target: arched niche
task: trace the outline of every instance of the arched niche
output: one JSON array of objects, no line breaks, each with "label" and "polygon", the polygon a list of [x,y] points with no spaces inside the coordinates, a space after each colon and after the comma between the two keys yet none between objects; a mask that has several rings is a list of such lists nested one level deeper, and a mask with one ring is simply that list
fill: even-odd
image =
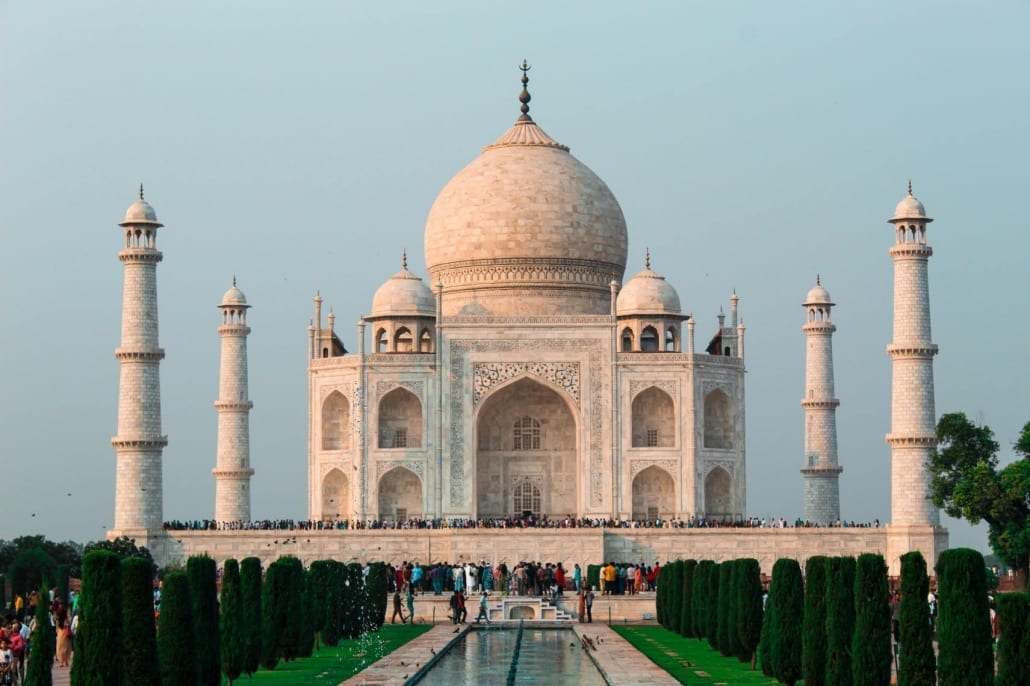
[{"label": "arched niche", "polygon": [[637,520],[644,520],[667,519],[673,517],[676,511],[675,481],[665,470],[655,466],[649,466],[635,476],[632,483],[632,519]]},{"label": "arched niche", "polygon": [[386,472],[379,480],[378,489],[378,511],[380,520],[391,520],[401,522],[413,517],[421,517],[423,513],[423,496],[421,479],[412,471],[404,467],[396,467]]},{"label": "arched niche", "polygon": [[633,400],[631,409],[632,419],[632,447],[671,447],[675,446],[676,424],[674,402],[667,392],[652,386],[638,394]]},{"label": "arched niche", "polygon": [[321,422],[321,434],[322,450],[333,451],[349,449],[350,439],[350,403],[343,394],[338,391],[334,391],[327,396],[322,405]]},{"label": "arched niche", "polygon": [[323,478],[321,492],[321,519],[329,520],[345,519],[349,517],[350,490],[348,477],[340,470],[333,468]]},{"label": "arched niche", "polygon": [[727,518],[733,516],[732,505],[732,482],[729,472],[721,467],[715,467],[709,472],[704,481],[705,497],[705,510],[708,517],[716,519]]},{"label": "arched niche", "polygon": [[423,425],[421,402],[413,393],[404,388],[398,387],[383,396],[379,403],[378,416],[378,447],[382,449],[401,448],[421,448]]},{"label": "arched niche", "polygon": [[730,400],[726,393],[720,389],[714,389],[704,399],[704,448],[725,449],[733,449],[733,412]]}]

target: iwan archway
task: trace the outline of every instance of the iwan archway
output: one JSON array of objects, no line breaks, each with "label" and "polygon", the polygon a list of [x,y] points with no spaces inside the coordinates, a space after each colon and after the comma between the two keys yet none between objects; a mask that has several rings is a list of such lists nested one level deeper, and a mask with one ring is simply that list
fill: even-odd
[{"label": "iwan archway", "polygon": [[477,517],[483,518],[524,515],[558,517],[578,514],[578,460],[577,421],[569,402],[560,392],[532,377],[524,377],[497,390],[483,402],[476,419],[476,469],[475,500]]}]

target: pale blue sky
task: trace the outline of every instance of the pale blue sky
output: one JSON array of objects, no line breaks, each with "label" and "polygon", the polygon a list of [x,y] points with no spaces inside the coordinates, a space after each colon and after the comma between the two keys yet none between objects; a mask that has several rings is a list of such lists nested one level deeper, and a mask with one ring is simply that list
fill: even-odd
[{"label": "pale blue sky", "polygon": [[[427,211],[444,183],[515,121],[521,59],[531,62],[532,113],[539,124],[606,180],[623,207],[630,230],[628,277],[642,268],[645,247],[698,321],[698,340],[707,340],[734,286],[747,328],[748,504],[752,514],[794,518],[801,510],[803,342],[801,301],[819,271],[837,303],[835,347],[843,516],[889,521],[889,431],[892,233],[886,222],[910,178],[934,221],[927,236],[936,253],[930,264],[938,412],[961,410],[992,425],[1006,450],[1030,416],[1025,259],[1029,246],[1022,205],[1030,153],[1027,132],[1030,5],[1022,2],[653,2],[367,2],[7,2],[0,3],[0,456],[0,539],[38,531],[55,539],[96,540],[112,522],[118,367],[115,359],[121,309],[120,220],[142,181],[164,227],[158,237],[165,259],[158,271],[161,326],[166,518],[202,518],[213,514],[219,300],[235,273],[250,302],[253,502],[255,517],[306,516],[306,329],[316,288],[338,315],[337,329],[353,351],[356,322],[407,248],[412,269],[423,276],[422,232]],[[984,530],[952,523],[952,545],[986,546]]]}]

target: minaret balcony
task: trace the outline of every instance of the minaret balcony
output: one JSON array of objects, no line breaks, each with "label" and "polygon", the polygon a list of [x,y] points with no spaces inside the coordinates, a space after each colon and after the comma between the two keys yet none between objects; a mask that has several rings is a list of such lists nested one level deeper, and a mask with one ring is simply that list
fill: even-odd
[{"label": "minaret balcony", "polygon": [[885,437],[887,443],[893,447],[917,447],[934,448],[938,443],[936,435],[928,435],[918,436],[920,435],[907,436],[892,434],[887,434]]},{"label": "minaret balcony", "polygon": [[125,438],[115,437],[111,439],[112,446],[117,449],[159,450],[167,446],[168,442],[167,436],[162,436],[155,438]]},{"label": "minaret balcony", "polygon": [[801,406],[806,409],[835,409],[840,406],[840,401],[835,398],[827,398],[825,399],[803,399],[801,402]]},{"label": "minaret balcony", "polygon": [[889,356],[895,359],[912,358],[929,359],[938,354],[938,345],[930,343],[928,344],[910,343],[889,344],[886,349]]},{"label": "minaret balcony", "polygon": [[123,348],[119,348],[115,350],[115,358],[120,361],[160,362],[165,356],[165,351],[160,348],[156,348],[136,350],[127,350]]},{"label": "minaret balcony", "polygon": [[219,410],[236,410],[241,411],[253,409],[253,402],[248,400],[235,401],[231,400],[219,400],[214,403],[214,407]]},{"label": "minaret balcony", "polygon": [[121,262],[126,263],[157,263],[163,260],[163,254],[159,251],[149,248],[127,248],[119,252],[118,257]]},{"label": "minaret balcony", "polygon": [[231,478],[242,478],[254,476],[255,470],[252,468],[246,468],[226,469],[212,468],[212,473],[216,478],[220,477]]},{"label": "minaret balcony", "polygon": [[896,244],[890,248],[889,253],[893,258],[929,258],[933,253],[933,249],[926,244],[908,243]]}]

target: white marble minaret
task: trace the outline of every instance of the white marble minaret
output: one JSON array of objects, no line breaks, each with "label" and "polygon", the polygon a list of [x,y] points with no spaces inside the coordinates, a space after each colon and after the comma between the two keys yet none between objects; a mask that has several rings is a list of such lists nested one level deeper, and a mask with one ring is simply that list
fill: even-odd
[{"label": "white marble minaret", "polygon": [[255,471],[250,467],[249,446],[249,412],[253,404],[248,398],[247,337],[251,330],[247,324],[246,315],[249,306],[244,295],[237,287],[235,276],[232,286],[224,295],[219,307],[222,313],[222,322],[218,329],[221,340],[221,353],[219,399],[214,405],[218,413],[217,465],[213,472],[216,485],[215,520],[221,522],[250,521],[250,478]]},{"label": "white marble minaret", "polygon": [[804,520],[823,526],[830,525],[840,518],[839,476],[843,469],[838,463],[836,411],[840,401],[835,397],[832,349],[832,334],[837,330],[831,319],[832,300],[829,293],[821,284],[817,275],[817,283],[809,292],[803,305],[807,314],[807,321],[802,328],[806,337],[806,363],[805,396],[801,403],[805,414],[804,465],[801,471],[804,479],[803,510]]},{"label": "white marble minaret", "polygon": [[909,182],[908,194],[897,206],[893,217],[887,221],[895,226],[895,245],[889,250],[894,263],[893,341],[886,349],[892,360],[892,417],[891,430],[886,439],[891,448],[892,470],[892,526],[939,526],[939,512],[928,496],[930,476],[926,464],[936,447],[933,360],[939,349],[932,343],[927,269],[932,250],[926,241],[927,224],[934,220],[926,216],[924,206],[914,196]]},{"label": "white marble minaret", "polygon": [[154,210],[144,199],[141,184],[138,198],[128,209],[120,225],[125,231],[125,247],[119,254],[124,270],[121,343],[114,353],[120,364],[119,397],[117,435],[111,440],[116,452],[116,483],[114,533],[143,529],[161,530],[162,524],[162,454],[168,438],[161,433],[161,414],[159,366],[165,352],[158,346],[158,321],[156,267],[163,257],[156,247],[156,232],[161,226]]}]

